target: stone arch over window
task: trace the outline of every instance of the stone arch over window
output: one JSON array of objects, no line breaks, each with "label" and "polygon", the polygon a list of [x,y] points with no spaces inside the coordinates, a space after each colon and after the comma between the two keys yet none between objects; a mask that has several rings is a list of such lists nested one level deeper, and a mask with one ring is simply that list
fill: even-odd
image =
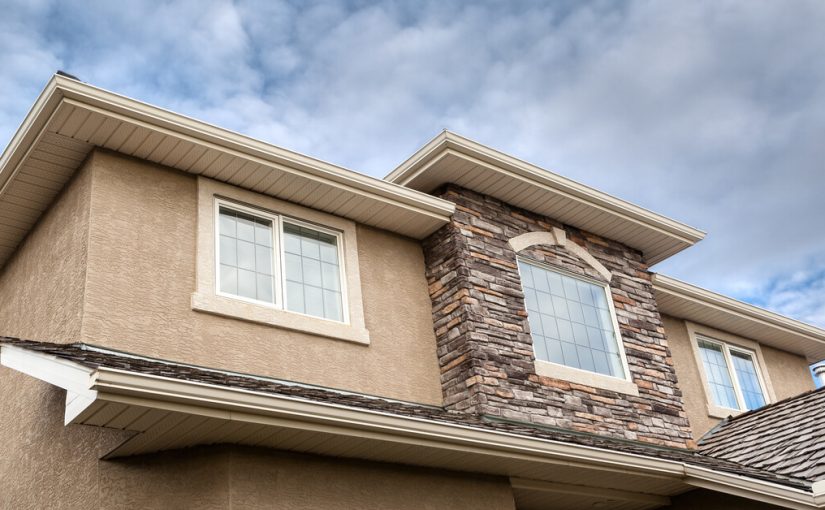
[{"label": "stone arch over window", "polygon": [[525,233],[517,236],[509,240],[510,245],[516,253],[535,245],[542,245],[559,246],[564,248],[585,262],[598,272],[608,283],[612,278],[612,273],[602,264],[583,248],[574,242],[568,240],[564,230],[554,227],[551,232],[541,231]]}]

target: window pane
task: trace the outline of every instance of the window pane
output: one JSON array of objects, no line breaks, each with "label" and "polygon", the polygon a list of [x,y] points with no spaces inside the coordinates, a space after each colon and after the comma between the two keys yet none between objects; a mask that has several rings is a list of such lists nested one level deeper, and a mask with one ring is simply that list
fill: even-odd
[{"label": "window pane", "polygon": [[221,264],[220,269],[220,291],[232,294],[237,294],[237,267]]},{"label": "window pane", "polygon": [[716,405],[727,408],[735,409],[739,408],[730,374],[722,349],[720,345],[702,340],[698,343],[706,374],[713,398]]},{"label": "window pane", "polygon": [[272,249],[272,221],[221,206],[219,212],[218,233],[219,237],[218,250],[218,259],[220,263],[220,277],[219,288],[221,292],[274,304]]},{"label": "window pane", "polygon": [[343,321],[343,310],[340,266],[338,262],[338,241],[337,237],[308,228],[284,222],[285,269],[287,284],[287,309],[333,320]]},{"label": "window pane", "polygon": [[624,370],[604,287],[519,260],[519,267],[534,347],[537,359],[618,377],[624,377]]},{"label": "window pane", "polygon": [[343,314],[341,309],[342,301],[341,294],[342,293],[328,290],[324,290],[324,316],[329,319],[343,321]]},{"label": "window pane", "polygon": [[745,353],[739,351],[731,350],[731,357],[738,382],[745,401],[745,405],[748,410],[756,409],[765,405],[765,400],[756,370],[755,364],[751,356]]},{"label": "window pane", "polygon": [[221,235],[219,243],[220,257],[220,263],[235,266],[237,265],[237,256],[236,239],[227,236]]},{"label": "window pane", "polygon": [[240,296],[252,299],[257,299],[257,280],[255,272],[242,269],[238,269],[238,290],[237,294]]},{"label": "window pane", "polygon": [[289,310],[302,313],[305,311],[304,302],[303,285],[292,281],[286,281],[286,303]]}]

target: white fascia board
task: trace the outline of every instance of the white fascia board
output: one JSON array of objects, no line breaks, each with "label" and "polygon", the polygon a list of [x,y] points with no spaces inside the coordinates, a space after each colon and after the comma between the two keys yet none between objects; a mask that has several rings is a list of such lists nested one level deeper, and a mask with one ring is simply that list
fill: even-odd
[{"label": "white fascia board", "polygon": [[714,292],[659,273],[654,273],[652,281],[654,290],[681,299],[707,307],[733,316],[750,320],[764,326],[775,328],[819,344],[825,344],[825,330],[814,326]]},{"label": "white fascia board", "polygon": [[690,485],[793,508],[816,508],[812,493],[738,475],[705,469],[679,462],[543,439],[526,437],[504,432],[483,430],[467,426],[443,423],[326,403],[312,402],[291,397],[123,371],[102,368],[97,371],[93,386],[105,399],[107,395],[128,395],[179,403],[189,408],[203,406],[229,410],[228,419],[253,419],[252,414],[287,417],[307,423],[326,424],[409,437],[468,450],[523,458],[535,461],[563,462],[569,465],[585,466],[592,469],[629,470],[652,476],[680,479]]},{"label": "white fascia board", "polygon": [[69,424],[84,410],[94,403],[98,396],[96,391],[91,389],[92,382],[95,371],[90,368],[47,354],[11,345],[0,345],[0,364],[63,389],[67,391],[66,400],[66,410],[64,416],[65,424]]},{"label": "white fascia board", "polygon": [[715,471],[697,466],[685,465],[685,482],[694,486],[745,498],[758,500],[767,503],[789,508],[800,509],[820,508],[814,493],[801,490],[738,475]]},{"label": "white fascia board", "polygon": [[682,474],[681,465],[677,462],[626,453],[608,451],[586,446],[528,437],[496,431],[489,431],[462,425],[437,422],[420,418],[400,416],[371,410],[360,409],[334,404],[310,401],[285,396],[137,373],[100,367],[96,372],[92,386],[104,400],[109,395],[120,395],[229,410],[233,415],[252,413],[275,414],[304,421],[333,423],[351,428],[389,432],[395,435],[413,436],[488,450],[505,450],[514,454],[551,455],[557,460],[580,465],[591,463],[623,470],[637,470],[667,476],[678,476]]},{"label": "white fascia board", "polygon": [[26,156],[32,150],[42,133],[44,127],[55,112],[63,97],[58,87],[58,80],[59,76],[55,75],[49,81],[28,112],[25,118],[0,156],[0,195],[1,197],[17,173]]},{"label": "white fascia board", "polygon": [[187,135],[197,140],[209,142],[220,148],[258,157],[271,162],[280,163],[323,178],[329,181],[350,187],[440,216],[450,216],[454,211],[454,204],[414,190],[360,173],[299,153],[292,151],[201,121],[100,88],[59,76],[54,76],[62,95],[72,100],[144,122],[148,125],[167,129],[173,133]]},{"label": "white fascia board", "polygon": [[[278,395],[101,367],[93,369],[49,355],[4,344],[0,349],[0,364],[67,390],[74,400],[83,399],[83,409],[98,401],[129,402],[151,407],[155,403],[166,409],[193,412],[229,419],[252,421],[261,416],[289,418],[294,421],[322,426],[329,430],[355,429],[415,439],[452,448],[542,462],[552,462],[598,469],[633,471],[651,476],[681,479],[687,484],[793,508],[817,508],[812,493],[740,476],[706,469],[679,462],[500,432],[483,430],[471,427],[348,407],[334,404],[314,402]],[[74,421],[67,416],[66,424]],[[75,410],[76,417],[82,410]]]},{"label": "white fascia board", "polygon": [[496,168],[513,172],[528,180],[555,190],[562,194],[573,197],[591,205],[665,233],[691,245],[703,239],[706,233],[703,231],[577,182],[491,148],[455,133],[445,130],[429,142],[384,178],[387,181],[405,185],[427,168],[427,163],[445,150],[452,150],[459,154],[484,161]]}]

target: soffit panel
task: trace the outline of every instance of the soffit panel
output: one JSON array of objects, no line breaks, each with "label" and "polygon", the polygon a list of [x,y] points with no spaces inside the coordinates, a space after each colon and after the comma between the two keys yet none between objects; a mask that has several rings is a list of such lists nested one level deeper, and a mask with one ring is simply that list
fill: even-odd
[{"label": "soffit panel", "polygon": [[[431,193],[444,183],[452,183],[494,197],[518,207],[538,213],[593,233],[615,240],[642,251],[650,265],[658,262],[690,246],[702,238],[703,232],[621,201],[592,189],[574,191],[565,188],[579,185],[571,181],[566,184],[554,183],[554,179],[568,181],[560,177],[450,133],[445,132],[385,178],[420,191]],[[609,202],[614,205],[600,205]]]},{"label": "soffit panel", "polygon": [[[199,445],[230,444],[269,448],[300,453],[350,458],[369,461],[401,463],[409,465],[547,481],[565,484],[580,484],[583,479],[596,488],[622,490],[633,487],[635,492],[668,496],[688,490],[688,486],[673,477],[634,473],[629,470],[587,467],[567,462],[549,462],[539,463],[516,457],[509,458],[424,444],[391,440],[366,431],[351,430],[348,436],[340,431],[283,420],[277,423],[262,417],[259,422],[249,415],[232,419],[227,416],[209,416],[209,411],[192,413],[154,408],[128,403],[100,400],[73,423],[135,431],[136,435],[107,454],[105,458],[110,459],[153,453]],[[644,506],[629,506],[626,508],[648,508]]]},{"label": "soffit panel", "polygon": [[[762,319],[748,317],[739,311],[723,308],[717,304],[699,301],[664,288],[654,283],[654,290],[658,308],[661,313],[725,331],[778,349],[804,355],[811,363],[825,359],[825,338],[820,339],[794,331],[779,324]],[[825,337],[825,331],[821,335]]]},{"label": "soffit panel", "polygon": [[[201,175],[311,207],[358,222],[418,239],[424,238],[447,222],[453,210],[452,204],[408,189],[348,171],[231,133],[70,80],[55,77],[41,96],[4,154],[0,171],[0,266],[4,263],[91,151],[98,147],[163,165],[197,175]],[[173,121],[187,128],[170,129]]]}]

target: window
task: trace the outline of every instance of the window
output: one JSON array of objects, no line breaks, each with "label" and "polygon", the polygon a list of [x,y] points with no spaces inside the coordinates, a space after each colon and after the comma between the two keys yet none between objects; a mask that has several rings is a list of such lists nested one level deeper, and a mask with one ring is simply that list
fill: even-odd
[{"label": "window", "polygon": [[343,293],[339,233],[275,215],[218,200],[217,270],[218,294],[344,323]]},{"label": "window", "polygon": [[746,350],[704,338],[698,338],[698,345],[701,358],[710,392],[715,405],[728,409],[749,410],[764,406],[766,402],[765,391],[757,367],[754,354]]},{"label": "window", "polygon": [[544,267],[540,265],[519,259],[519,267],[536,359],[617,378],[626,378],[627,374],[617,332],[618,328],[614,318],[606,286]]}]

